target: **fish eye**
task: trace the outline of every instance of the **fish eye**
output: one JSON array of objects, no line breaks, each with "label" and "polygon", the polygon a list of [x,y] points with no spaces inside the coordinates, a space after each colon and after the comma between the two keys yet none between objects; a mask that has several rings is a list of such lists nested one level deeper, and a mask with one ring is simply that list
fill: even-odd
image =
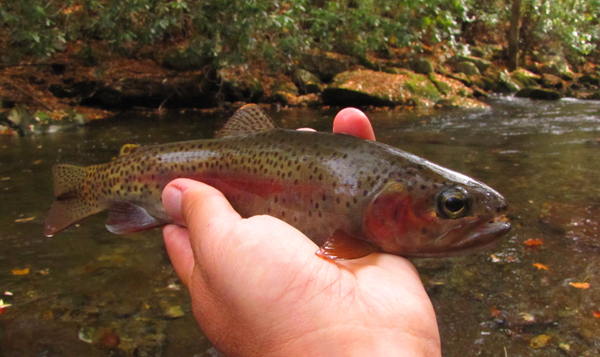
[{"label": "fish eye", "polygon": [[456,219],[461,218],[467,215],[469,210],[470,197],[466,191],[458,186],[453,188],[449,188],[441,192],[438,197],[438,213],[445,218]]}]

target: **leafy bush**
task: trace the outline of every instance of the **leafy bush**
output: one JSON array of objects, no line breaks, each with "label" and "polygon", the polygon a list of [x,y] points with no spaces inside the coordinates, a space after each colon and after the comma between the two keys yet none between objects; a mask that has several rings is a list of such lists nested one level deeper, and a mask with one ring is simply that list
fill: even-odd
[{"label": "leafy bush", "polygon": [[[16,1],[0,1],[0,45],[16,57],[29,54],[43,59],[64,46],[65,41],[87,41],[93,39],[103,43],[110,49],[126,55],[134,55],[144,46],[169,41],[188,44],[188,51],[197,55],[214,59],[216,65],[221,66],[261,58],[274,67],[285,67],[292,64],[299,53],[311,49],[331,50],[361,58],[369,51],[384,51],[390,48],[425,43],[445,42],[453,49],[460,48],[466,24],[477,22],[484,23],[486,29],[504,34],[505,24],[510,15],[509,4],[499,0],[296,0],[98,0],[38,0]],[[531,0],[524,3],[524,36],[532,43],[559,42],[567,47],[584,54],[597,50],[600,33],[597,17],[600,7],[600,0]]]}]

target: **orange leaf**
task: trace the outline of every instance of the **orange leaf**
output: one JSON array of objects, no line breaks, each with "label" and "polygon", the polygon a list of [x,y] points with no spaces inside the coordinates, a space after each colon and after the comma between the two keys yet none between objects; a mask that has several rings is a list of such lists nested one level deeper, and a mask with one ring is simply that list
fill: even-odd
[{"label": "orange leaf", "polygon": [[528,246],[541,246],[543,243],[541,239],[529,239],[524,242],[524,244]]},{"label": "orange leaf", "polygon": [[600,318],[600,310],[595,311],[593,312],[593,316],[597,318]]},{"label": "orange leaf", "polygon": [[590,284],[586,282],[582,282],[578,283],[570,283],[568,284],[576,288],[581,289],[588,289],[590,286]]},{"label": "orange leaf", "polygon": [[548,266],[540,263],[535,263],[532,265],[540,270],[547,270],[549,269]]},{"label": "orange leaf", "polygon": [[501,310],[499,310],[495,307],[492,307],[491,309],[491,313],[492,317],[497,317],[501,314]]},{"label": "orange leaf", "polygon": [[533,348],[542,348],[546,346],[552,337],[543,334],[541,335],[536,336],[530,340],[530,346]]},{"label": "orange leaf", "polygon": [[26,269],[13,269],[12,272],[13,275],[25,275],[29,274],[30,270],[29,268],[24,268]]}]

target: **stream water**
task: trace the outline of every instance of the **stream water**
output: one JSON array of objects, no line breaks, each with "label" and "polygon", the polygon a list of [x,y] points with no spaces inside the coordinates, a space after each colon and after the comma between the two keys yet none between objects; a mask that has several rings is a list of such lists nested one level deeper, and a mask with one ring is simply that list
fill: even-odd
[{"label": "stream water", "polygon": [[[445,356],[600,356],[600,233],[598,229],[600,209],[600,102],[568,100],[556,102],[534,102],[527,100],[500,98],[490,100],[491,110],[474,110],[369,112],[379,141],[385,142],[485,182],[503,194],[509,202],[513,230],[495,247],[471,255],[451,258],[414,260],[436,309]],[[0,310],[0,356],[209,356],[214,352],[193,318],[187,293],[176,277],[165,251],[160,230],[124,236],[111,235],[105,228],[100,214],[50,239],[42,235],[43,219],[53,201],[52,164],[68,162],[87,165],[105,162],[116,156],[123,142],[151,144],[211,137],[227,118],[216,114],[184,112],[161,115],[127,113],[71,131],[25,137],[0,137],[0,300],[13,305]],[[294,109],[271,113],[276,122],[288,128],[309,126],[328,131],[335,112]]]}]

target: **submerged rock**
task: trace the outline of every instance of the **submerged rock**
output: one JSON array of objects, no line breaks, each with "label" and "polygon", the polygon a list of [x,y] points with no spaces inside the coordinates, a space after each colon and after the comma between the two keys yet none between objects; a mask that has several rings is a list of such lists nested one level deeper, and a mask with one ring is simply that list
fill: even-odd
[{"label": "submerged rock", "polygon": [[438,102],[438,105],[444,108],[450,108],[471,109],[488,109],[491,107],[487,104],[472,98],[461,97],[457,96],[454,96],[447,99],[443,99]]},{"label": "submerged rock", "polygon": [[530,87],[519,90],[515,95],[517,97],[524,98],[528,98],[536,100],[558,100],[562,97],[560,93],[554,90],[538,88],[533,88]]}]

